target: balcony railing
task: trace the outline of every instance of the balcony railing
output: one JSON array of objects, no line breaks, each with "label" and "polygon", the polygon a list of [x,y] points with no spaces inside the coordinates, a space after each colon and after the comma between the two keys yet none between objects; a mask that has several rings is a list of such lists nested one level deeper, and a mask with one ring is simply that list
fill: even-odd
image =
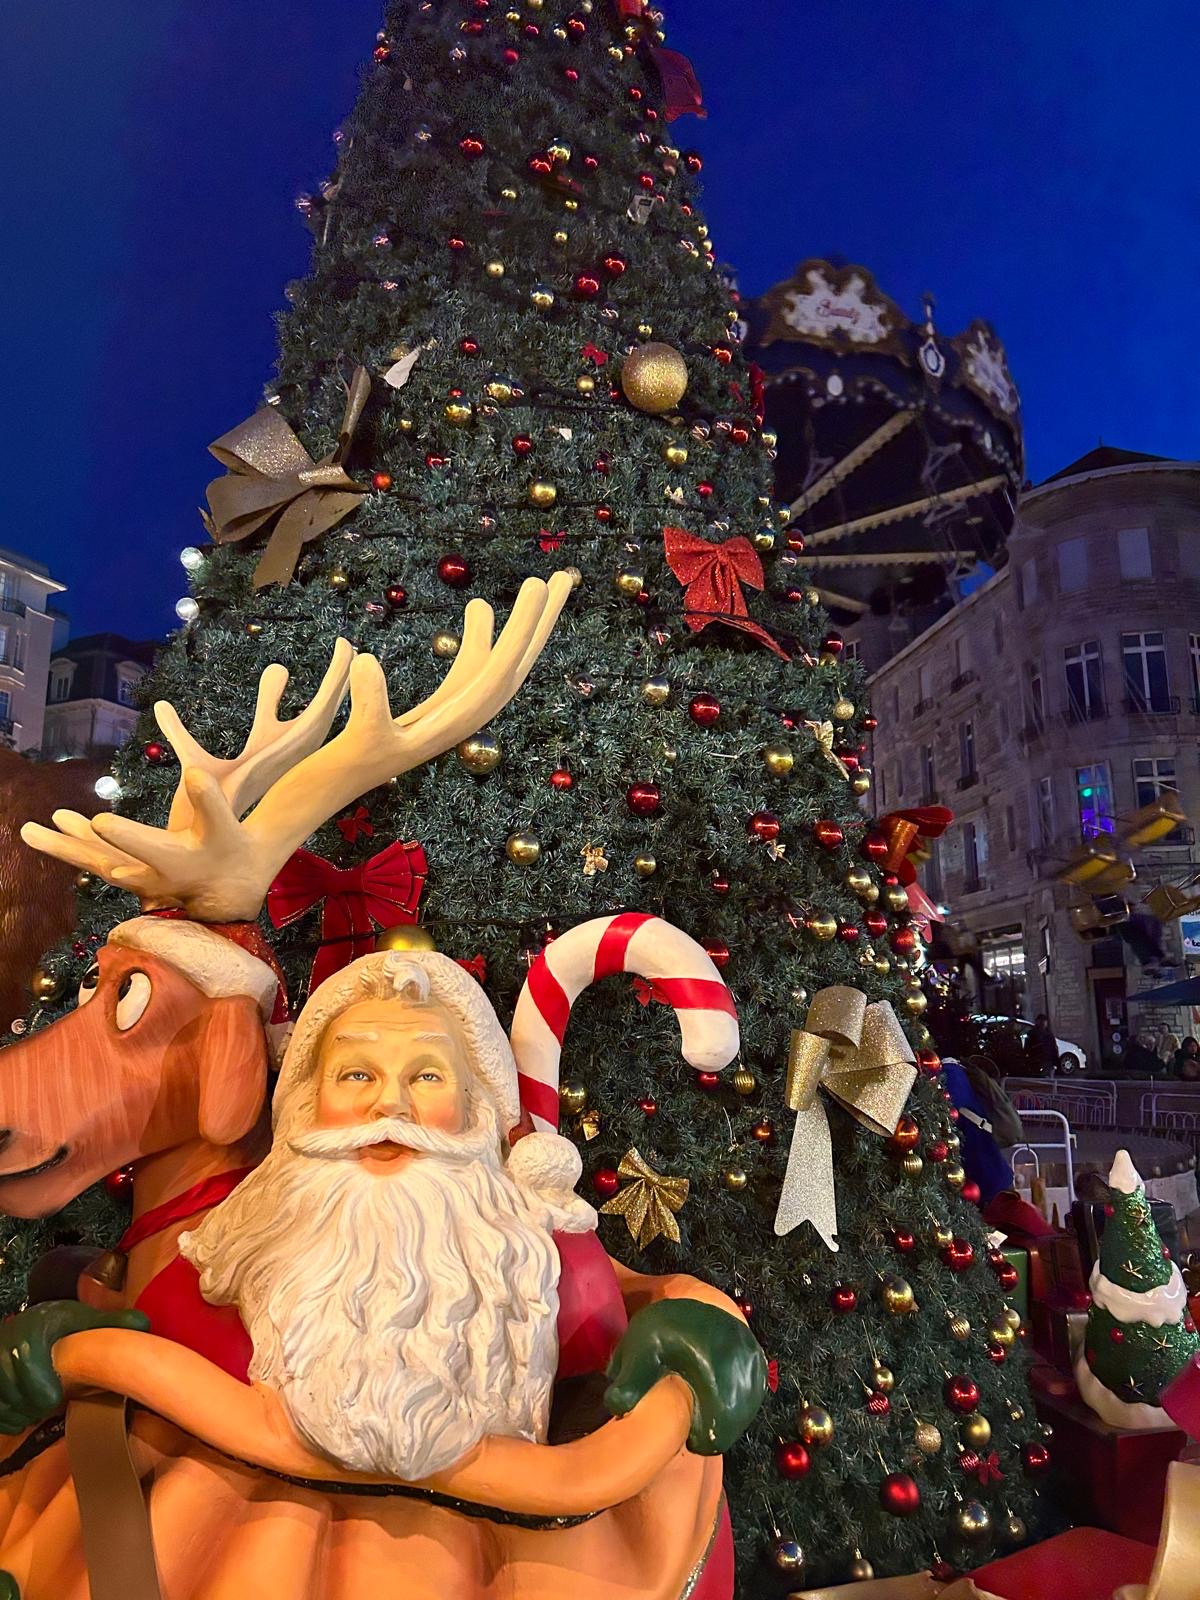
[{"label": "balcony railing", "polygon": [[968,669],[958,674],[950,683],[950,691],[954,692],[976,681],[977,675],[974,670]]},{"label": "balcony railing", "polygon": [[1101,699],[1090,700],[1084,705],[1072,697],[1068,703],[1066,715],[1069,723],[1079,724],[1097,721],[1108,717],[1108,709],[1106,703]]},{"label": "balcony railing", "polygon": [[959,792],[965,790],[978,782],[978,772],[973,770],[961,775],[956,781],[956,788]]},{"label": "balcony railing", "polygon": [[0,594],[0,612],[19,618],[24,618],[27,613],[26,603],[17,599]]},{"label": "balcony railing", "polygon": [[931,709],[934,704],[934,699],[930,697],[917,701],[913,709],[913,716],[919,716]]},{"label": "balcony railing", "polygon": [[1127,713],[1137,715],[1178,715],[1181,709],[1180,697],[1163,695],[1148,698],[1140,694],[1126,696],[1123,707]]}]

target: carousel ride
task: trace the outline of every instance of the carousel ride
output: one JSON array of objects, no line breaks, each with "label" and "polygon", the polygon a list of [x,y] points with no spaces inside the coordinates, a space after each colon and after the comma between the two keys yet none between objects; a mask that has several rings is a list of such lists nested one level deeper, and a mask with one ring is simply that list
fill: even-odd
[{"label": "carousel ride", "polygon": [[935,326],[930,296],[921,322],[913,322],[878,286],[868,269],[811,259],[745,309],[745,348],[764,373],[766,421],[778,436],[776,494],[791,513],[795,564],[843,625],[870,616],[889,619],[901,645],[991,570],[1011,526],[1024,469],[1019,399],[1002,346],[988,323],[976,320],[954,337],[944,337]]}]

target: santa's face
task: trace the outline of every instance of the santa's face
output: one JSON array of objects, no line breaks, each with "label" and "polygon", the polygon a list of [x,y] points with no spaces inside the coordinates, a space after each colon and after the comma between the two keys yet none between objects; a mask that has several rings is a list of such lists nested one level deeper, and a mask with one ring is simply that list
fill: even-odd
[{"label": "santa's face", "polygon": [[[458,1026],[445,1008],[434,1002],[399,1005],[394,1001],[366,1000],[351,1006],[328,1027],[317,1060],[318,1086],[313,1127],[327,1129],[397,1121],[454,1135],[463,1133],[466,1121],[465,1058]],[[413,1149],[389,1137],[358,1150],[357,1159],[370,1171],[379,1175],[396,1174],[414,1155]]]}]

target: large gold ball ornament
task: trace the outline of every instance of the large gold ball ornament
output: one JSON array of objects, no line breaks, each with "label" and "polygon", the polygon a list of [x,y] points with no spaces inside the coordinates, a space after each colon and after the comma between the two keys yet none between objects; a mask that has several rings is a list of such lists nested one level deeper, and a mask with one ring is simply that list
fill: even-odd
[{"label": "large gold ball ornament", "polygon": [[484,383],[484,393],[499,404],[509,405],[519,398],[522,391],[519,384],[509,377],[499,374],[493,374]]},{"label": "large gold ball ornament", "polygon": [[431,648],[434,655],[441,659],[449,659],[457,655],[461,642],[460,637],[448,632],[440,631],[435,633],[431,641]]},{"label": "large gold ball ornament", "polygon": [[967,1501],[958,1510],[955,1517],[955,1528],[959,1537],[968,1542],[978,1543],[988,1538],[992,1530],[992,1518],[986,1507],[977,1501]]},{"label": "large gold ball ornament", "polygon": [[495,259],[486,263],[484,270],[486,275],[493,280],[498,280],[504,276],[505,268],[503,261]]},{"label": "large gold ball ornament", "polygon": [[857,796],[865,795],[871,789],[871,777],[868,772],[861,770],[852,774],[849,785],[851,792]]},{"label": "large gold ball ornament", "polygon": [[913,1312],[916,1307],[914,1291],[906,1279],[898,1276],[887,1276],[881,1287],[881,1299],[885,1309],[891,1315],[907,1315]]},{"label": "large gold ball ornament", "polygon": [[835,1428],[833,1417],[825,1408],[815,1405],[807,1405],[802,1407],[798,1415],[798,1432],[803,1443],[810,1448],[825,1448],[834,1438]]},{"label": "large gold ball ornament", "polygon": [[444,407],[443,414],[445,421],[452,426],[463,427],[470,423],[474,415],[474,408],[470,403],[460,399],[451,399]]},{"label": "large gold ball ornament", "polygon": [[532,480],[528,486],[527,493],[530,503],[540,509],[546,509],[551,507],[557,502],[558,492],[556,486],[543,480]]},{"label": "large gold ball ornament", "polygon": [[872,1581],[875,1575],[873,1566],[870,1561],[857,1550],[848,1568],[848,1576],[851,1582]]},{"label": "large gold ball ornament", "polygon": [[899,884],[892,884],[885,888],[883,898],[888,908],[894,912],[902,912],[908,909],[908,896],[905,887]]},{"label": "large gold ball ornament", "polygon": [[639,877],[648,877],[653,876],[657,869],[657,859],[652,855],[643,853],[634,858],[634,869]]},{"label": "large gold ball ornament", "polygon": [[407,434],[411,434],[415,428],[415,422],[413,418],[407,416],[403,416],[398,419],[397,426],[402,433]]},{"label": "large gold ball ornament", "polygon": [[730,1192],[737,1193],[745,1189],[748,1181],[748,1176],[744,1169],[735,1165],[729,1165],[722,1169],[721,1181],[725,1189]]},{"label": "large gold ball ornament", "polygon": [[567,231],[559,229],[552,236],[552,240],[555,245],[559,247],[565,247],[569,240],[569,235]]},{"label": "large gold ball ornament", "polygon": [[584,1110],[587,1103],[587,1090],[585,1086],[577,1081],[570,1081],[560,1085],[559,1094],[561,1108],[569,1115],[578,1115]]},{"label": "large gold ball ornament", "polygon": [[1005,1521],[1002,1528],[1003,1537],[1012,1544],[1017,1545],[1021,1544],[1027,1537],[1027,1527],[1024,1521],[1015,1514],[1010,1514]]},{"label": "large gold ball ornament", "polygon": [[991,1424],[987,1417],[977,1411],[964,1418],[960,1425],[959,1431],[963,1444],[977,1451],[984,1449],[990,1443],[992,1432]]},{"label": "large gold ball ornament", "polygon": [[375,951],[421,952],[437,950],[435,940],[427,928],[418,924],[401,924],[380,932],[375,939]]},{"label": "large gold ball ornament", "polygon": [[672,466],[678,467],[684,465],[688,459],[688,450],[685,445],[675,442],[669,442],[663,447],[662,454],[663,460]]},{"label": "large gold ball ornament", "polygon": [[501,762],[501,751],[499,743],[494,736],[484,733],[478,733],[458,743],[455,753],[459,761],[466,770],[474,775],[482,776],[491,773]]},{"label": "large gold ball ornament", "polygon": [[844,878],[845,886],[862,899],[874,885],[870,872],[865,866],[855,865],[849,869]]},{"label": "large gold ball ornament", "polygon": [[923,991],[918,989],[907,992],[903,1002],[907,1011],[913,1015],[921,1015],[926,1011],[928,1004],[927,998]]},{"label": "large gold ball ornament", "polygon": [[962,1188],[966,1180],[966,1175],[962,1166],[957,1164],[947,1164],[943,1169],[943,1173],[946,1183],[953,1189],[958,1190]]},{"label": "large gold ball ornament", "polygon": [[874,961],[874,970],[881,976],[887,975],[891,969],[891,963],[889,958],[884,956],[879,956]]},{"label": "large gold ball ornament", "polygon": [[520,830],[509,835],[505,844],[506,855],[514,864],[524,867],[533,866],[538,860],[541,853],[541,845],[537,836],[529,830]]},{"label": "large gold ball ornament", "polygon": [[1006,1349],[1012,1346],[1016,1338],[1016,1331],[1003,1317],[995,1317],[989,1324],[987,1332],[989,1340],[999,1346]]},{"label": "large gold ball ornament", "polygon": [[805,925],[808,931],[820,942],[830,942],[837,936],[837,920],[831,913],[823,911],[816,911],[806,918]]},{"label": "large gold ball ornament", "polygon": [[35,999],[43,1003],[54,1003],[65,991],[65,983],[62,977],[39,967],[33,973],[30,980],[30,989]]},{"label": "large gold ball ornament", "polygon": [[832,716],[835,721],[847,721],[853,718],[856,709],[854,703],[843,697],[839,697],[832,706]]},{"label": "large gold ball ornament", "polygon": [[955,1340],[962,1342],[971,1336],[971,1325],[969,1319],[960,1313],[950,1316],[948,1323],[948,1331]]},{"label": "large gold ball ornament", "polygon": [[615,574],[614,585],[618,592],[628,597],[635,597],[641,594],[644,587],[644,575],[632,569],[621,569]]},{"label": "large gold ball ornament", "polygon": [[820,605],[821,601],[820,591],[815,588],[810,588],[805,591],[804,596],[805,603],[811,607],[816,607]]},{"label": "large gold ball ornament", "polygon": [[665,675],[657,675],[644,681],[641,688],[642,699],[649,705],[653,707],[660,707],[666,704],[671,694],[671,682]]},{"label": "large gold ball ornament", "polygon": [[940,1450],[943,1442],[940,1430],[933,1423],[919,1421],[916,1426],[914,1436],[914,1442],[918,1451],[925,1455],[934,1455]]},{"label": "large gold ball ornament", "polygon": [[744,1097],[753,1094],[758,1086],[758,1081],[753,1073],[744,1066],[739,1066],[735,1071],[731,1079],[732,1085],[736,1093]]},{"label": "large gold ball ornament", "polygon": [[762,759],[767,770],[772,776],[784,777],[792,772],[795,762],[794,752],[787,745],[773,744],[765,747],[762,752]]},{"label": "large gold ball ornament", "polygon": [[626,398],[635,409],[654,415],[666,414],[677,406],[685,393],[688,382],[687,365],[678,351],[663,343],[651,342],[636,348],[623,361],[620,376],[620,383]]}]

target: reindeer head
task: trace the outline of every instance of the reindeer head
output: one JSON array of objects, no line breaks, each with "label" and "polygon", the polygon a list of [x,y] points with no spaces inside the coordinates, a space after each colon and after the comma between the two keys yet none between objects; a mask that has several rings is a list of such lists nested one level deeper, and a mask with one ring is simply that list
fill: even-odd
[{"label": "reindeer head", "polygon": [[[365,792],[453,747],[494,717],[523,683],[545,643],[572,584],[564,573],[546,582],[527,580],[495,645],[493,613],[482,599],[467,604],[461,648],[440,687],[421,704],[393,718],[381,664],[340,640],[314,701],[289,723],[276,716],[288,673],[274,665],[262,675],[253,725],[241,754],[225,761],[199,747],[166,701],[155,706],[159,723],[179,758],[182,773],[165,830],[118,816],[55,812],[53,829],[29,822],[21,831],[27,844],[138,894],[146,911],[181,908],[185,917],[140,916],[115,928],[81,990],[77,1010],[0,1054],[0,1209],[18,1217],[51,1213],[111,1169],[196,1138],[227,1145],[247,1135],[264,1108],[268,1054],[265,1027],[278,984],[274,968],[211,925],[250,923],[284,861],[318,826]],[[351,707],[344,729],[323,744],[349,684]]]}]

